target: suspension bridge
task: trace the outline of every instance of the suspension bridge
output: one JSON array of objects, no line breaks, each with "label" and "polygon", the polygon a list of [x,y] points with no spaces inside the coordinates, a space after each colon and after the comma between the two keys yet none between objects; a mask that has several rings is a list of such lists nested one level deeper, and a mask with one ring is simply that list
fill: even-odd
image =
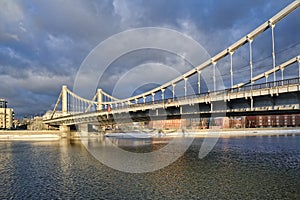
[{"label": "suspension bridge", "polygon": [[[276,63],[275,34],[275,25],[291,13],[300,6],[300,1],[296,0],[248,34],[216,55],[189,71],[160,86],[140,94],[123,99],[119,99],[107,93],[99,88],[92,99],[87,99],[79,96],[64,85],[52,112],[43,123],[65,127],[77,124],[96,123],[102,125],[118,121],[119,122],[146,121],[160,119],[209,117],[214,116],[235,116],[275,114],[300,113],[300,53],[292,55],[281,63]],[[270,40],[272,45],[270,47],[272,64],[270,68],[258,75],[254,75],[253,50],[252,44],[259,35],[266,34],[267,29],[271,29]],[[248,55],[248,63],[249,73],[242,83],[235,83],[234,78],[236,76],[233,69],[234,65],[233,60],[234,53],[247,44],[249,46]],[[230,86],[221,90],[217,89],[217,66],[223,59],[229,59],[230,70]],[[208,67],[212,71],[212,90],[203,91],[203,87],[201,87],[202,71]],[[297,70],[293,77],[284,78],[285,69],[292,67]],[[189,88],[188,85],[191,79],[197,80],[196,86]],[[181,89],[183,95],[176,94],[177,89]],[[188,89],[193,90],[192,94],[189,93]],[[269,79],[273,76],[273,80]]]}]

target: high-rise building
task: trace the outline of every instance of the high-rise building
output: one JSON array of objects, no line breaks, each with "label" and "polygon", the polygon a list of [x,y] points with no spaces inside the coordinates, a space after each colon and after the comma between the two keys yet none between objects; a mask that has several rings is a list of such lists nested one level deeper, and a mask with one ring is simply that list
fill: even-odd
[{"label": "high-rise building", "polygon": [[7,102],[4,98],[0,98],[0,108],[7,108]]},{"label": "high-rise building", "polygon": [[9,129],[13,127],[14,113],[12,108],[7,108],[7,102],[4,98],[0,98],[0,129]]}]

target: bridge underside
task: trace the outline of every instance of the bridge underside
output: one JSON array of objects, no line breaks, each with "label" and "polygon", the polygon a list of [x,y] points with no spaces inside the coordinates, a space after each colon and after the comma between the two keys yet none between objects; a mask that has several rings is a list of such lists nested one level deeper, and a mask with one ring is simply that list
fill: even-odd
[{"label": "bridge underside", "polygon": [[166,103],[163,108],[149,109],[141,109],[141,108],[127,112],[98,112],[81,115],[75,115],[52,121],[50,125],[60,125],[62,124],[67,125],[82,124],[86,123],[91,124],[105,125],[110,124],[157,120],[170,119],[196,118],[219,117],[249,116],[262,115],[300,114],[300,91],[296,92],[292,92],[280,94],[255,96],[232,99],[229,101],[220,100],[207,102],[196,103],[192,103],[178,106]]}]

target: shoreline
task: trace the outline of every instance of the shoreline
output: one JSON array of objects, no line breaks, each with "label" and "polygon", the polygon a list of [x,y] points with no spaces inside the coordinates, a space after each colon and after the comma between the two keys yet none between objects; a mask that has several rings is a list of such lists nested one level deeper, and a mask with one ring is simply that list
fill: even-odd
[{"label": "shoreline", "polygon": [[41,130],[37,131],[33,130],[1,130],[0,133],[0,141],[51,141],[58,140],[62,138],[61,136],[62,132],[53,130]]},{"label": "shoreline", "polygon": [[[187,129],[180,131],[180,130],[170,133],[152,133],[153,138],[158,138],[163,137],[167,138],[170,137],[184,137],[205,138],[222,138],[245,137],[254,137],[252,136],[258,137],[267,136],[265,137],[278,136],[294,136],[299,135],[300,137],[300,127],[296,127],[298,128],[292,127],[294,128],[251,128],[229,129],[207,129],[191,130]],[[129,137],[127,138],[133,137],[137,133],[132,133],[128,132],[130,133],[110,133],[105,136],[108,137],[117,137],[124,138]],[[151,133],[142,133],[141,135],[149,135],[144,137],[150,137]]]},{"label": "shoreline", "polygon": [[[147,137],[157,138],[180,137],[208,138],[223,138],[246,137],[250,137],[257,136],[255,137],[288,136],[300,136],[300,127],[290,127],[286,128],[250,128],[228,129],[208,129],[188,130],[190,129],[179,130],[175,132],[169,133],[157,134],[159,133],[146,133]],[[0,141],[54,141],[59,140],[66,137],[66,133],[56,130],[42,130],[38,131],[26,130],[0,130]],[[104,136],[109,137],[124,138],[129,136],[135,139],[134,134],[139,135],[139,133],[132,133],[110,133]],[[80,138],[80,134],[77,132],[70,132],[70,139],[76,139]],[[103,136],[102,134],[91,132],[88,137],[93,138]],[[146,134],[145,133],[141,133],[140,135]]]},{"label": "shoreline", "polygon": [[194,132],[194,131],[187,132],[187,135],[190,136],[202,138],[209,137],[215,138],[216,137],[224,138],[239,137],[260,137],[264,136],[268,137],[275,136],[293,136],[300,135],[300,128],[287,128],[289,129],[281,128],[252,128],[254,129],[249,128],[245,129],[233,129],[235,130],[230,129],[226,129],[222,130],[223,129],[216,130],[212,129],[207,131]]}]

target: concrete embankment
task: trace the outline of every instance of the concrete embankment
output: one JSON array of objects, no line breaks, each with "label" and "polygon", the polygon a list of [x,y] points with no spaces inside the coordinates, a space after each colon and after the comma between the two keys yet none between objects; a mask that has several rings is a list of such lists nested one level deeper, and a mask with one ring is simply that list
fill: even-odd
[{"label": "concrete embankment", "polygon": [[242,129],[244,128],[238,129],[216,129],[196,130],[185,130],[185,135],[187,135],[195,137],[233,137],[254,136],[291,136],[300,135],[300,127],[295,127],[291,128],[248,128]]},{"label": "concrete embankment", "polygon": [[0,141],[14,140],[31,141],[45,141],[58,140],[62,137],[62,133],[59,131],[40,131],[22,130],[1,130],[0,133]]},{"label": "concrete embankment", "polygon": [[[260,128],[222,129],[208,129],[190,130],[188,129],[180,130],[170,133],[147,133],[153,137],[189,137],[197,137],[201,138],[210,137],[216,138],[223,137],[223,138],[234,137],[262,136],[293,136],[300,135],[300,127],[295,127],[291,128]],[[13,140],[28,141],[49,141],[58,140],[62,138],[78,139],[84,137],[98,137],[100,133],[87,133],[71,132],[68,133],[54,130],[55,131],[32,131],[30,130],[6,131],[0,130],[0,141],[9,141]],[[120,133],[111,133],[106,136],[118,137]],[[141,133],[132,133],[132,135],[136,134],[138,135]]]}]

